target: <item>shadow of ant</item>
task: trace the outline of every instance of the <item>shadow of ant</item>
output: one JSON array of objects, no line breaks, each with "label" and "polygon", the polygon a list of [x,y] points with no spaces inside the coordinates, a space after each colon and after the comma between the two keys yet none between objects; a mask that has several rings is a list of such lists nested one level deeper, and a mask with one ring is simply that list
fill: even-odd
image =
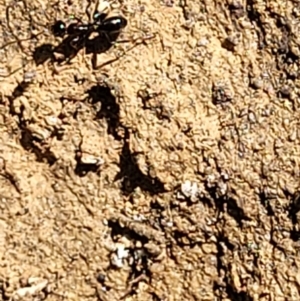
[{"label": "shadow of ant", "polygon": [[98,85],[93,86],[87,91],[88,97],[91,101],[91,104],[94,105],[101,102],[101,107],[96,112],[96,119],[106,119],[108,126],[107,133],[113,136],[118,141],[122,140],[122,138],[118,132],[121,125],[120,120],[120,107],[116,100],[116,97],[112,94],[110,86],[96,84]]},{"label": "shadow of ant", "polygon": [[40,46],[36,47],[33,53],[33,59],[37,66],[45,63],[46,61],[50,60],[51,63],[57,63],[60,65],[64,63],[69,63],[78,54],[80,50],[85,49],[85,54],[93,54],[92,63],[94,69],[98,69],[104,65],[108,64],[118,59],[118,57],[107,63],[102,64],[101,66],[97,66],[97,54],[105,53],[107,51],[115,44],[121,32],[115,32],[113,33],[100,33],[95,37],[91,39],[88,37],[80,37],[78,42],[76,42],[76,45],[72,45],[74,38],[73,36],[67,36],[59,45],[55,46],[49,43],[44,44]]},{"label": "shadow of ant", "polygon": [[123,147],[120,156],[120,171],[116,176],[114,180],[116,181],[121,180],[121,187],[123,194],[128,196],[132,194],[138,186],[142,191],[150,193],[151,196],[166,192],[163,182],[159,178],[150,176],[150,174],[145,175],[141,170],[138,163],[137,157],[138,153],[131,151],[129,142],[130,134],[128,128],[124,127],[125,135],[123,141]]}]

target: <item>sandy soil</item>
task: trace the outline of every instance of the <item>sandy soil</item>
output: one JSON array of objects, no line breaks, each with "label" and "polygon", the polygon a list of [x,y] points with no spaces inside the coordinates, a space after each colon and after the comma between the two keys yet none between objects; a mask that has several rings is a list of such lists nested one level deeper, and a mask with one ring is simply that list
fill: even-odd
[{"label": "sandy soil", "polygon": [[[49,55],[62,40],[53,36],[49,29],[57,19],[68,20],[72,14],[88,23],[87,1],[0,0],[0,45],[6,45],[0,49],[0,130],[0,300],[138,300],[153,301],[198,300],[254,301],[299,300],[300,280],[299,263],[299,212],[300,207],[299,180],[300,173],[299,88],[300,5],[298,1],[258,0],[145,1],[123,0],[112,4],[112,13],[122,13],[128,20],[128,25],[118,39],[131,41],[105,49],[105,43],[89,42],[91,48],[83,47],[71,61],[60,64]],[[111,64],[104,64],[115,57],[120,58]]]}]

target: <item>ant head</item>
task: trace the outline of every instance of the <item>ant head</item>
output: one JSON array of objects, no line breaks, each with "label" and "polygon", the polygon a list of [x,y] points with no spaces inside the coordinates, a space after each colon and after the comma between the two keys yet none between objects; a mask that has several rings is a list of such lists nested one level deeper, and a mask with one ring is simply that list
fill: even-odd
[{"label": "ant head", "polygon": [[66,32],[66,24],[62,21],[58,20],[60,21],[56,21],[55,24],[52,25],[51,29],[54,35],[60,37],[64,36]]},{"label": "ant head", "polygon": [[93,16],[93,18],[94,22],[99,24],[100,23],[101,23],[106,19],[107,15],[107,13],[100,12],[96,11]]}]

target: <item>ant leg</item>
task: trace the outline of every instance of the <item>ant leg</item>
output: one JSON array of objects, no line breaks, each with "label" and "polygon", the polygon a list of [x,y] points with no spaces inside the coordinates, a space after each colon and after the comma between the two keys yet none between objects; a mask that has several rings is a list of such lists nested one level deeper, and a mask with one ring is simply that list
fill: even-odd
[{"label": "ant leg", "polygon": [[76,56],[81,49],[84,48],[84,41],[85,37],[83,36],[81,37],[74,37],[72,40],[72,37],[69,37],[68,43],[68,47],[72,48],[71,49],[71,52],[68,54],[66,58],[64,58],[62,64],[56,65],[58,64],[53,64],[53,73],[56,74],[57,74],[66,69],[72,64],[71,62]]},{"label": "ant leg", "polygon": [[60,66],[53,64],[52,76],[53,75],[59,75],[62,71],[67,70],[69,66],[66,65]]},{"label": "ant leg", "polygon": [[[16,40],[18,45],[24,54],[25,52],[25,51],[22,44],[21,43],[20,39],[17,36],[14,32],[10,24],[10,9],[13,7],[10,5],[8,5],[6,9],[6,18],[8,27],[15,40]],[[7,46],[6,44],[5,48]]]},{"label": "ant leg", "polygon": [[[146,36],[147,37],[141,37],[134,39],[120,40],[114,41],[110,41],[111,45],[121,44],[124,43],[128,43],[132,42],[136,45],[134,47],[141,44],[144,44],[145,41],[154,39],[156,37],[156,33],[154,33],[154,34]],[[109,40],[109,37],[108,38]]]},{"label": "ant leg", "polygon": [[[15,40],[16,41],[11,41],[1,46],[0,49],[3,49],[12,44],[17,43],[19,47],[24,54],[28,55],[25,50],[22,44],[22,42],[27,41],[33,38],[35,38],[43,33],[43,31],[36,33],[38,34],[33,34],[29,37],[28,38],[20,39],[14,32],[11,26],[10,21],[10,11],[13,7],[11,3],[10,5],[7,6],[6,11],[6,19],[9,30]],[[24,3],[25,10],[28,10],[28,8],[25,0],[21,2]],[[31,16],[30,17],[30,22],[33,23],[34,23]]]},{"label": "ant leg", "polygon": [[24,62],[23,60],[22,64],[23,65],[19,67],[12,71],[10,71],[6,74],[1,74],[0,72],[0,78],[8,78],[19,71],[23,69],[24,71],[24,69],[28,63],[29,63],[33,61],[31,58],[31,60]]},{"label": "ant leg", "polygon": [[23,69],[23,66],[20,67],[13,71],[8,73],[9,74],[2,75],[0,72],[0,77],[3,78],[7,78],[16,73],[22,69]]},{"label": "ant leg", "polygon": [[[52,73],[53,75],[57,75],[61,72],[68,69],[72,63],[71,62],[74,57],[76,57],[77,52],[74,52],[74,53],[65,59],[66,60],[62,62],[62,64],[55,62],[57,61],[52,62],[53,71]],[[70,47],[72,47],[71,45]]]},{"label": "ant leg", "polygon": [[[20,43],[26,41],[27,41],[40,35],[44,33],[42,32],[44,31],[40,32],[34,35],[31,36],[33,37],[22,39],[18,39],[13,33],[15,40],[16,38],[16,41],[12,41],[5,43],[7,44],[1,45],[0,50],[6,48],[6,47],[15,43],[18,43],[18,45],[20,41]],[[19,45],[22,50],[23,52],[22,46]],[[24,52],[25,54],[25,51]]]},{"label": "ant leg", "polygon": [[[0,50],[5,48],[10,45],[16,43],[16,41],[12,41],[8,42],[0,47]],[[27,40],[26,38],[25,41]],[[25,40],[20,40],[23,41]]]},{"label": "ant leg", "polygon": [[[145,41],[152,39],[156,36],[155,33],[154,35],[143,38],[138,38],[132,41],[133,40],[127,40],[119,41],[122,43],[134,42],[134,44],[126,50],[122,50],[121,54],[118,55],[114,58],[103,63],[99,65],[97,63],[97,59],[98,57],[96,53],[93,55],[92,60],[92,65],[94,70],[96,70],[100,69],[117,61],[121,58],[126,55],[126,53],[130,51],[136,47],[140,45],[145,43]],[[118,42],[118,41],[115,42],[111,44],[113,44]]]}]

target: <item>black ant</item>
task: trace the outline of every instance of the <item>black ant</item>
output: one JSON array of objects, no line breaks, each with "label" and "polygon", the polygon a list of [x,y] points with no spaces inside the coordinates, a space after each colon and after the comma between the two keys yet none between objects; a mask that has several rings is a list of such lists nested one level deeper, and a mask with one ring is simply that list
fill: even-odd
[{"label": "black ant", "polygon": [[[108,17],[108,14],[95,11],[93,15],[93,22],[85,24],[78,19],[67,26],[65,22],[58,20],[51,28],[52,32],[55,36],[64,38],[66,36],[65,40],[57,47],[52,51],[54,52],[62,53],[69,62],[74,57],[79,50],[85,47],[86,49],[86,53],[92,53],[95,55],[106,51],[115,43],[120,33],[127,25],[127,20],[121,16],[116,16]],[[93,68],[98,69],[96,62],[96,58],[94,55],[93,60]],[[97,37],[91,40],[89,38],[92,33],[98,33]],[[111,63],[120,57],[106,63],[105,64]],[[118,43],[125,42],[130,42],[128,41],[118,41]],[[69,46],[73,49],[65,49]]]},{"label": "black ant", "polygon": [[[69,41],[71,46],[76,48],[76,44],[80,49],[80,41],[87,42],[87,40],[92,33],[95,32],[99,34],[103,34],[109,39],[111,38],[111,34],[119,34],[119,32],[127,26],[127,21],[124,17],[120,16],[115,16],[107,18],[107,13],[101,13],[96,11],[93,17],[94,23],[83,24],[78,18],[76,23],[74,22],[66,26],[66,23],[60,20],[56,21],[55,23],[51,28],[54,35],[58,37],[63,37],[68,36],[70,41]],[[111,39],[114,40],[114,38]]]},{"label": "black ant", "polygon": [[[75,22],[72,22],[68,25],[61,20],[56,21],[51,27],[52,32],[54,36],[63,38],[64,40],[56,47],[51,44],[45,44],[38,47],[34,50],[33,59],[37,65],[44,63],[49,59],[53,62],[58,62],[59,64],[65,61],[68,63],[72,60],[81,49],[85,48],[87,54],[93,53],[93,60],[92,58],[93,69],[98,69],[104,66],[112,63],[117,60],[125,54],[124,50],[121,55],[97,67],[97,59],[96,54],[105,52],[109,49],[116,43],[123,43],[132,42],[133,44],[126,52],[154,37],[153,35],[133,40],[116,41],[121,32],[127,25],[127,20],[121,16],[113,16],[109,17],[107,13],[95,10],[89,23],[84,23],[79,19],[75,17]],[[92,39],[89,38],[94,32],[98,35]],[[10,76],[13,72],[4,77]]]}]

